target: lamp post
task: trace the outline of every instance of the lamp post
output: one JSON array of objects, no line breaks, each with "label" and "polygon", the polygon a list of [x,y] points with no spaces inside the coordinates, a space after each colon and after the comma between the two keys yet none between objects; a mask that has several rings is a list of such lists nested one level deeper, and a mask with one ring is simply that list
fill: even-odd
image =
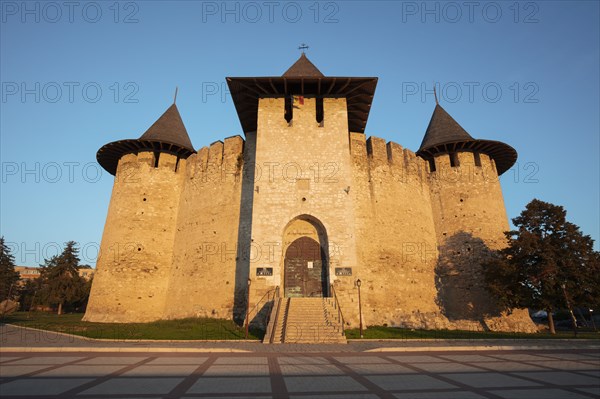
[{"label": "lamp post", "polygon": [[576,319],[572,310],[571,307],[567,294],[566,289],[566,284],[562,282],[561,287],[565,298],[566,304],[570,314],[574,332],[574,335],[577,336],[577,324]]},{"label": "lamp post", "polygon": [[362,315],[361,296],[360,288],[362,283],[360,279],[357,279],[356,283],[358,290],[359,313],[359,320],[360,336],[361,340],[363,337],[363,330]]},{"label": "lamp post", "polygon": [[245,339],[248,339],[249,329],[249,315],[250,307],[249,309],[250,303],[250,290],[251,280],[252,279],[248,278],[247,285],[247,308],[246,313],[245,332]]},{"label": "lamp post", "polygon": [[597,332],[596,327],[593,316],[593,312],[594,310],[590,308],[589,310],[590,314],[591,322],[592,322],[592,326],[595,332],[596,330]]}]

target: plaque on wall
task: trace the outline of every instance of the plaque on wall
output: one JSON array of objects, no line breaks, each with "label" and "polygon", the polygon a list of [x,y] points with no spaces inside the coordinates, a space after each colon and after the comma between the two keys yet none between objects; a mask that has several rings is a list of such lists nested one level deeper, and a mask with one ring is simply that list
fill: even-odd
[{"label": "plaque on wall", "polygon": [[342,268],[335,268],[335,275],[338,276],[352,276],[352,268],[348,267],[344,267]]},{"label": "plaque on wall", "polygon": [[269,268],[265,267],[262,268],[260,267],[256,269],[256,275],[259,276],[273,276],[273,268]]}]

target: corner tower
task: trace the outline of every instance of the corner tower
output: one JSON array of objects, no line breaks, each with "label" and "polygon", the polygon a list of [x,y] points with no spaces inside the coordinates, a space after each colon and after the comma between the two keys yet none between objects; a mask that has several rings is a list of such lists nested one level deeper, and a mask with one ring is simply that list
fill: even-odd
[{"label": "corner tower", "polygon": [[96,322],[139,322],[156,320],[162,318],[166,302],[166,295],[173,254],[173,244],[180,196],[187,157],[195,152],[176,105],[172,104],[164,113],[139,139],[127,139],[109,143],[99,149],[97,159],[101,166],[115,177],[111,199],[101,244],[96,273],[84,320]]},{"label": "corner tower", "polygon": [[530,318],[516,310],[510,318],[498,312],[484,288],[481,265],[490,255],[492,251],[506,246],[504,232],[510,230],[499,180],[499,176],[512,167],[517,158],[517,153],[511,146],[497,141],[475,139],[437,103],[417,154],[429,161],[431,198],[438,245],[439,255],[435,271],[438,304],[445,316],[459,328],[514,329],[525,331],[532,327]]}]

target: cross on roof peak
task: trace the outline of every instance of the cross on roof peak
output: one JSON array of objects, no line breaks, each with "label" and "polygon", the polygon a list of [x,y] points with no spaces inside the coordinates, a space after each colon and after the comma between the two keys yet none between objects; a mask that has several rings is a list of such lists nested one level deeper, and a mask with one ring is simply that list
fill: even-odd
[{"label": "cross on roof peak", "polygon": [[309,46],[304,43],[303,43],[297,48],[302,51],[302,54],[305,54],[305,50],[309,49]]}]

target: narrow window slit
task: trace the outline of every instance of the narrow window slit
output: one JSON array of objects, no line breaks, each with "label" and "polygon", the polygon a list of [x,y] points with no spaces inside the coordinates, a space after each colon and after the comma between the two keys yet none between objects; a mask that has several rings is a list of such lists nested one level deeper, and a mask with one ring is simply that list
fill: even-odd
[{"label": "narrow window slit", "polygon": [[474,152],[473,154],[474,156],[474,160],[475,166],[481,167],[481,161],[480,154],[478,152]]},{"label": "narrow window slit", "polygon": [[323,98],[319,97],[317,97],[315,102],[316,104],[316,120],[319,125],[319,127],[323,127],[324,125],[324,117],[323,102]]},{"label": "narrow window slit", "polygon": [[428,160],[429,162],[430,172],[435,172],[436,170],[435,160],[432,158]]},{"label": "narrow window slit", "polygon": [[454,152],[449,154],[450,158],[450,163],[451,167],[456,167],[460,166],[460,165],[457,153]]},{"label": "narrow window slit", "polygon": [[284,117],[287,122],[290,127],[292,122],[293,116],[293,98],[292,96],[288,96],[286,97],[285,98],[285,108]]}]

